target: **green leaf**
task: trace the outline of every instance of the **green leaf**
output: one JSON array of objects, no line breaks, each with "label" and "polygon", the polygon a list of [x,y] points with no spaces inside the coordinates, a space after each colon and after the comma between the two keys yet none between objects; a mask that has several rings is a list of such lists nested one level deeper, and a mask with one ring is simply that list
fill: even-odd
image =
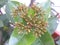
[{"label": "green leaf", "polygon": [[48,32],[49,30],[50,34],[54,34],[53,33],[57,27],[58,24],[57,23],[58,18],[54,16],[52,18],[51,16],[48,20]]},{"label": "green leaf", "polygon": [[10,1],[6,6],[6,10],[5,8],[6,13],[6,17],[7,17],[9,21],[14,22],[14,21],[11,15],[11,10],[13,6],[14,5],[11,5]]},{"label": "green leaf", "polygon": [[34,37],[32,33],[31,33],[27,35],[24,35],[22,39],[18,41],[20,42],[17,43],[17,45],[30,45],[34,42],[36,38]]},{"label": "green leaf", "polygon": [[0,0],[0,8],[4,6],[8,1],[9,0]]},{"label": "green leaf", "polygon": [[18,15],[16,18],[14,18],[12,17],[11,14],[14,8],[17,8],[18,5],[20,5],[20,3],[16,1],[9,1],[11,2],[7,3],[6,8],[6,14],[9,20],[14,23],[15,21],[19,21],[20,20],[21,22],[21,17],[20,19]]},{"label": "green leaf", "polygon": [[4,15],[2,15],[1,14],[0,19],[3,23],[5,25],[3,26],[8,25],[9,21],[5,13]]},{"label": "green leaf", "polygon": [[20,3],[16,1],[10,1],[16,6],[20,5]]},{"label": "green leaf", "polygon": [[33,45],[43,45],[43,43],[38,37],[34,42],[34,43],[31,44]]},{"label": "green leaf", "polygon": [[[13,32],[11,38],[13,37],[17,38],[18,41],[16,42],[15,40],[16,44],[14,45],[37,45],[35,44],[40,45],[54,45],[54,42],[50,34],[47,32],[39,38],[35,38],[32,34],[32,33],[27,34],[29,35],[21,34],[22,35],[18,34],[18,29],[16,28]],[[10,43],[14,44],[11,42],[13,40],[14,39],[10,40]]]},{"label": "green leaf", "polygon": [[55,45],[54,42],[53,37],[52,39],[51,35],[47,32],[39,38],[37,39],[36,40],[32,45]]},{"label": "green leaf", "polygon": [[15,30],[13,32],[11,37],[14,37],[18,39],[18,43],[17,41],[16,45],[30,45],[34,42],[36,38],[32,33],[32,32],[26,35],[25,32],[22,34],[18,34],[18,29],[16,27]]},{"label": "green leaf", "polygon": [[3,27],[4,25],[2,21],[0,19],[0,27]]},{"label": "green leaf", "polygon": [[49,33],[47,31],[44,35],[43,34],[41,38],[40,38],[43,43],[43,45],[55,45],[53,39]]}]

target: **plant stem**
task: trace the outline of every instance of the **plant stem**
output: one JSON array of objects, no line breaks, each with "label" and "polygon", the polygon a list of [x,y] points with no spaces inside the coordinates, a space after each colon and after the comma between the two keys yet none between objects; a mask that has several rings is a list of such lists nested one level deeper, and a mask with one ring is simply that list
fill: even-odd
[{"label": "plant stem", "polygon": [[34,2],[36,0],[31,0],[31,2],[29,6],[31,6]]}]

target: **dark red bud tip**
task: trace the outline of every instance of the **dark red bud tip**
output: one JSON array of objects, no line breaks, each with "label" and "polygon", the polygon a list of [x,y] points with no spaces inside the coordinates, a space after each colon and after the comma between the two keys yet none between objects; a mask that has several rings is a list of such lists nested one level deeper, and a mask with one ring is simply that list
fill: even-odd
[{"label": "dark red bud tip", "polygon": [[52,35],[52,36],[54,39],[58,37],[59,36],[55,31]]}]

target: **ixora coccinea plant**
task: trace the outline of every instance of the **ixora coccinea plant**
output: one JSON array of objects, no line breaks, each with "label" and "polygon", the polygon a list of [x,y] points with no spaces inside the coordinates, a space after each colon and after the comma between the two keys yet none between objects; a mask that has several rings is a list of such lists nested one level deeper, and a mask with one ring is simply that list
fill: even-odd
[{"label": "ixora coccinea plant", "polygon": [[[37,36],[35,37],[42,37],[40,36],[46,32],[47,23],[44,19],[44,15],[45,15],[44,11],[40,8],[39,8],[35,5],[34,4],[30,7],[25,7],[27,6],[23,5],[18,6],[18,8],[14,10],[13,15],[14,19],[15,18],[18,16],[25,22],[17,22],[19,21],[15,22],[15,28],[18,28],[19,32],[18,30],[18,33],[23,33],[25,30],[26,34],[29,34],[31,32],[35,35]],[[34,11],[30,13],[29,11],[33,10],[31,11]]]},{"label": "ixora coccinea plant", "polygon": [[14,27],[14,31],[13,31],[11,36],[9,40],[9,45],[55,45],[53,40],[51,36],[48,31],[48,17],[50,10],[49,12],[50,9],[48,4],[47,9],[45,6],[46,10],[45,11],[43,7],[40,7],[34,4],[31,5],[31,7],[29,7],[25,5],[15,1],[12,1],[8,4],[6,5],[8,5],[7,10],[9,7],[9,11],[11,11],[11,15],[9,14],[12,18],[13,22],[12,20]]}]

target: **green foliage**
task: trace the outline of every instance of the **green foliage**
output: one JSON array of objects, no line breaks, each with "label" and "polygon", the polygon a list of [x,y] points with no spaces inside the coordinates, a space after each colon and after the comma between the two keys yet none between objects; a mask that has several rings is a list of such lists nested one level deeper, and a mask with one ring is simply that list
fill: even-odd
[{"label": "green foliage", "polygon": [[[55,30],[58,24],[57,23],[58,18],[55,16],[53,16],[49,18],[48,21],[48,29],[51,35],[52,33],[53,35],[53,33]],[[54,25],[55,25],[55,26],[54,27]]]},{"label": "green foliage", "polygon": [[0,19],[0,27],[3,27],[4,25],[2,21]]},{"label": "green foliage", "polygon": [[4,6],[8,1],[9,0],[0,0],[0,8]]}]

